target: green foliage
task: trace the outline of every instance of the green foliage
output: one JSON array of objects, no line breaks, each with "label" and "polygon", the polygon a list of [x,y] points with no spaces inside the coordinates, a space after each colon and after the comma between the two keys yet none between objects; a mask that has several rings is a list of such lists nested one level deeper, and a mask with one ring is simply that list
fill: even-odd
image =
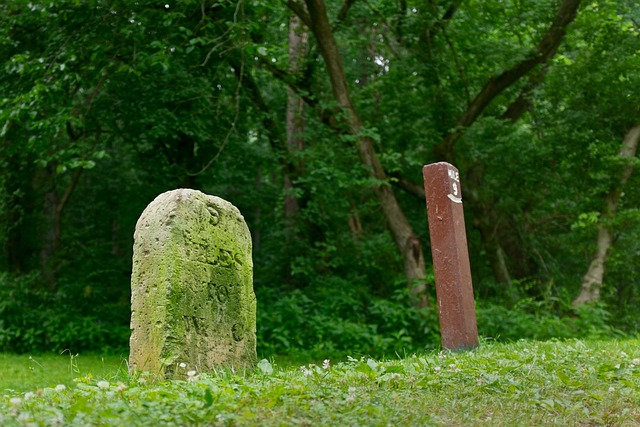
[{"label": "green foliage", "polygon": [[519,300],[514,307],[508,308],[502,305],[480,302],[477,307],[478,329],[481,336],[502,341],[514,341],[520,339],[530,339],[545,340],[553,338],[603,338],[616,336],[620,337],[625,336],[623,332],[611,326],[611,314],[602,304],[573,307],[559,299],[538,301],[528,298],[524,298]]},{"label": "green foliage", "polygon": [[32,276],[23,276],[15,278],[3,273],[0,277],[0,350],[22,353],[29,352],[41,352],[69,350],[74,352],[89,349],[109,349],[113,351],[124,349],[128,340],[129,330],[127,325],[109,322],[110,318],[100,318],[90,314],[83,314],[75,297],[59,292],[54,294],[33,286],[38,277]]},{"label": "green foliage", "polygon": [[[428,255],[429,251],[423,199],[417,197],[423,164],[443,160],[436,149],[486,83],[530,54],[552,23],[558,1],[351,2],[347,15],[337,18],[344,2],[326,0],[353,103],[364,125],[358,136],[328,125],[337,105],[313,35],[300,57],[299,72],[289,74],[287,34],[291,11],[281,2],[184,1],[164,4],[145,1],[26,1],[0,2],[0,348],[16,351],[126,347],[132,234],[139,214],[158,193],[179,187],[195,188],[227,199],[239,207],[252,231],[261,352],[265,355],[284,353],[393,354],[438,345],[435,311],[422,313],[410,308],[401,258],[373,188],[389,184]],[[636,172],[628,182],[615,217],[605,219],[615,233],[600,306],[575,310],[568,306],[591,259],[606,197],[623,165],[617,155],[623,135],[637,122],[640,79],[638,57],[638,4],[631,0],[604,0],[583,5],[554,58],[496,97],[455,146],[453,155],[462,174],[470,251],[482,333],[496,338],[587,336],[640,328],[634,308],[640,303],[638,264],[640,178]],[[284,82],[293,83],[307,99],[300,148],[287,147],[286,108],[289,89]],[[387,182],[372,179],[359,158],[357,137],[369,136],[389,178]],[[496,253],[502,254],[513,285],[506,292],[496,273]],[[527,105],[515,122],[504,116],[519,98]],[[519,287],[523,283],[557,283],[553,296],[540,287]],[[295,213],[284,209],[291,196],[298,202]]]},{"label": "green foliage", "polygon": [[260,354],[288,354],[299,359],[306,357],[343,357],[348,354],[385,355],[405,354],[437,346],[439,342],[437,314],[432,310],[419,310],[410,308],[408,293],[404,290],[397,292],[391,299],[361,295],[365,290],[336,277],[325,277],[310,284],[305,290],[277,291],[266,292],[258,288],[258,341]]},{"label": "green foliage", "polygon": [[463,353],[434,352],[384,360],[362,357],[347,357],[345,361],[325,360],[318,364],[305,364],[299,367],[282,368],[274,360],[263,359],[255,369],[239,372],[222,371],[203,373],[189,370],[186,381],[150,382],[146,376],[125,377],[120,374],[78,378],[73,388],[62,385],[41,388],[24,393],[7,391],[0,398],[0,424],[10,427],[32,423],[44,426],[74,424],[114,426],[227,425],[250,425],[277,426],[303,423],[311,425],[394,425],[451,425],[458,424],[480,426],[509,425],[633,425],[640,422],[636,399],[640,391],[640,357],[638,340],[616,341],[589,341],[569,340],[546,342],[521,341],[508,345],[485,343],[474,351]]}]

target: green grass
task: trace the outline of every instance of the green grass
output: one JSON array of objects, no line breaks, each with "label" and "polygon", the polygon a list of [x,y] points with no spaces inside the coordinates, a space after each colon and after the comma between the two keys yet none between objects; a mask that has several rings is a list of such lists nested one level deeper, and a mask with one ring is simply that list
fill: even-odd
[{"label": "green grass", "polygon": [[86,354],[79,355],[66,352],[62,354],[18,355],[0,353],[0,393],[23,392],[40,389],[46,387],[54,387],[60,384],[70,387],[75,384],[74,379],[80,377],[91,377],[100,379],[113,378],[117,375],[123,376],[127,369],[125,356]]},{"label": "green grass", "polygon": [[177,426],[244,425],[277,426],[388,426],[432,425],[437,426],[541,426],[552,425],[575,426],[640,426],[640,340],[604,341],[570,341],[520,342],[509,344],[483,343],[479,349],[465,353],[436,352],[396,360],[380,361],[364,358],[353,358],[337,363],[333,361],[326,366],[308,365],[298,367],[279,368],[276,363],[263,360],[253,371],[240,373],[224,371],[209,373],[191,373],[190,381],[149,382],[142,376],[129,378],[118,373],[118,365],[114,363],[112,372],[104,365],[107,380],[87,377],[78,379],[73,387],[43,388],[27,392],[8,392],[0,400],[0,426],[32,425]]}]

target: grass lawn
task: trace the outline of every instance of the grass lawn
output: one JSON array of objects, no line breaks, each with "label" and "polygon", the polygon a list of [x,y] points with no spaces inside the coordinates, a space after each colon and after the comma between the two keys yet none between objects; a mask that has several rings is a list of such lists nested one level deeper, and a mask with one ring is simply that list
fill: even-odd
[{"label": "grass lawn", "polygon": [[[130,378],[123,373],[118,358],[93,361],[82,368],[82,356],[77,358],[79,373],[91,372],[91,377],[82,377],[71,383],[67,382],[72,372],[69,360],[50,371],[62,371],[61,380],[49,380],[45,364],[36,383],[51,385],[26,392],[8,386],[4,376],[0,381],[2,389],[12,388],[0,398],[0,426],[42,425],[163,426],[227,426],[245,425],[268,426],[432,426],[541,426],[551,425],[574,426],[640,426],[640,340],[633,340],[520,342],[510,344],[484,343],[474,351],[463,353],[435,352],[386,361],[358,358],[294,367],[281,368],[272,361],[263,360],[252,371],[239,373],[224,371],[205,373],[191,371],[185,381],[152,382],[141,376]],[[5,363],[14,361],[15,356],[4,356]],[[57,383],[66,383],[70,386],[50,386]]]},{"label": "grass lawn", "polygon": [[75,383],[74,378],[91,376],[98,379],[109,379],[118,376],[125,378],[126,366],[126,356],[104,356],[92,354],[77,355],[66,352],[62,354],[18,355],[0,353],[0,393],[21,392],[31,391],[48,387],[54,387],[61,384],[71,388]]}]

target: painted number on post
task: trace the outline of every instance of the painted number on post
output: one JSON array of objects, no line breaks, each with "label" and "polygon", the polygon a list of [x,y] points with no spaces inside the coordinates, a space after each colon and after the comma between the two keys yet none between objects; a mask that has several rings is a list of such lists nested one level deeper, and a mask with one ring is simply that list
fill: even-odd
[{"label": "painted number on post", "polygon": [[448,175],[450,183],[451,190],[447,197],[455,203],[462,203],[460,185],[459,176],[459,172],[454,169],[448,169]]}]

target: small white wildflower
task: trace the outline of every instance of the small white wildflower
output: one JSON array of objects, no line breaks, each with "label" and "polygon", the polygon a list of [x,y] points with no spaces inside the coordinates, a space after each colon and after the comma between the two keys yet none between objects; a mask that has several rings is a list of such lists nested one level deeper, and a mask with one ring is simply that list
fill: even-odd
[{"label": "small white wildflower", "polygon": [[632,363],[637,366],[640,365],[640,358],[636,358],[632,360]]},{"label": "small white wildflower", "polygon": [[64,416],[60,413],[58,413],[52,418],[48,420],[49,425],[56,426],[61,426],[65,425],[64,420]]},{"label": "small white wildflower", "polygon": [[180,364],[179,362],[179,367],[182,368],[186,368],[187,364],[186,366],[186,363],[182,362]]},{"label": "small white wildflower", "polygon": [[25,392],[24,399],[25,401],[30,399],[34,397],[35,397],[35,393],[31,392],[27,392],[26,394]]},{"label": "small white wildflower", "polygon": [[330,359],[325,359],[322,366],[324,368],[322,369],[328,370],[330,367]]},{"label": "small white wildflower", "polygon": [[304,366],[301,366],[300,369],[303,374],[303,375],[308,376],[312,375],[312,371]]},{"label": "small white wildflower", "polygon": [[197,373],[195,370],[191,370],[187,372],[187,376],[190,377],[195,377]]},{"label": "small white wildflower", "polygon": [[22,401],[22,399],[18,397],[14,397],[9,400],[10,404],[11,404],[15,406],[20,405]]},{"label": "small white wildflower", "polygon": [[436,373],[439,373],[441,371],[441,367],[437,366],[434,368],[434,369]]},{"label": "small white wildflower", "polygon": [[116,391],[119,392],[121,392],[127,389],[128,388],[124,383],[120,382],[117,385]]},{"label": "small white wildflower", "polygon": [[608,391],[610,392],[614,392],[615,390],[616,389],[612,386],[610,387],[609,387]]},{"label": "small white wildflower", "polygon": [[108,381],[106,381],[102,380],[104,381],[99,381],[97,384],[98,388],[103,389],[108,389],[110,385]]},{"label": "small white wildflower", "polygon": [[27,412],[23,412],[19,414],[17,418],[19,422],[25,423],[31,420],[31,414]]},{"label": "small white wildflower", "polygon": [[59,392],[62,391],[64,391],[66,388],[67,387],[63,384],[58,384],[57,386],[56,384],[55,390]]},{"label": "small white wildflower", "polygon": [[348,394],[345,400],[345,401],[350,402],[354,400],[355,400],[355,396],[356,388],[352,386],[351,385],[348,389]]}]

